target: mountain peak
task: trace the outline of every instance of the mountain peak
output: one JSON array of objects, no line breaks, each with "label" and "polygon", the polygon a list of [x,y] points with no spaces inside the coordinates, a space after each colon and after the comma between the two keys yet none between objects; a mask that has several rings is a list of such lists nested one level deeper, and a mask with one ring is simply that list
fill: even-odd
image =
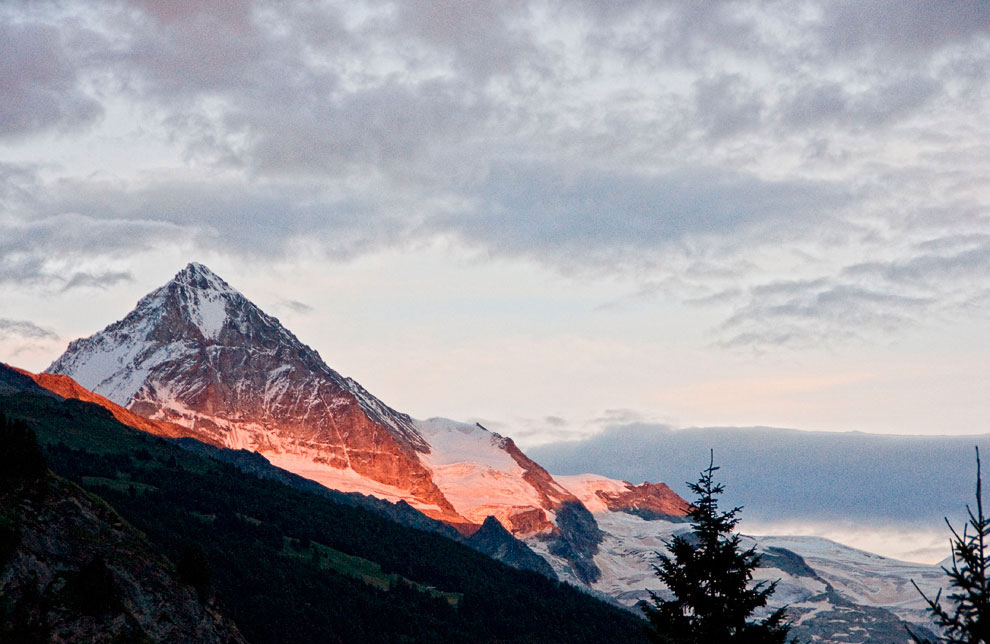
[{"label": "mountain peak", "polygon": [[204,279],[211,282],[222,284],[226,286],[226,282],[220,278],[217,274],[208,267],[203,264],[196,262],[191,262],[174,276],[173,281],[190,282],[200,279]]},{"label": "mountain peak", "polygon": [[259,451],[281,463],[305,463],[335,473],[350,471],[373,482],[377,489],[403,490],[442,517],[459,519],[416,456],[430,449],[408,416],[389,407],[358,384],[328,367],[317,353],[201,263],[190,263],[165,285],[146,295],[128,315],[95,335],[72,342],[65,353],[49,367],[48,372],[70,376],[82,386],[142,416],[187,427],[216,444]]},{"label": "mountain peak", "polygon": [[244,296],[203,264],[192,262],[174,276],[169,282],[142,298],[130,316],[158,319],[164,315],[170,317],[173,328],[190,328],[185,324],[175,324],[179,320],[186,320],[209,342],[216,342],[234,310],[248,303]]},{"label": "mountain peak", "polygon": [[190,262],[185,268],[178,272],[164,288],[167,288],[172,285],[183,287],[198,291],[214,292],[222,294],[237,295],[242,295],[203,263]]}]

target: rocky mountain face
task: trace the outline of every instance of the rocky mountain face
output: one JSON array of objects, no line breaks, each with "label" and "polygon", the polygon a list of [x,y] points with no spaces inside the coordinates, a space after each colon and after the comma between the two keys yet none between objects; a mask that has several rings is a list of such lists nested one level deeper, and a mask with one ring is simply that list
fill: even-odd
[{"label": "rocky mountain face", "polygon": [[49,367],[49,373],[67,375],[92,391],[146,418],[170,422],[188,428],[187,435],[227,447],[248,449],[332,471],[347,471],[377,484],[399,497],[409,497],[428,515],[453,522],[463,521],[439,490],[417,456],[430,448],[415,429],[411,418],[388,407],[357,384],[329,368],[315,352],[208,269],[192,263],[167,284],[144,297],[128,316],[92,337],[72,342],[64,355]]},{"label": "rocky mountain face", "polygon": [[208,601],[201,601],[193,587],[181,581],[174,566],[154,553],[144,537],[103,504],[70,483],[48,473],[36,480],[0,489],[0,640],[14,642],[108,643],[113,642],[175,642],[232,644],[245,642],[235,626]]}]

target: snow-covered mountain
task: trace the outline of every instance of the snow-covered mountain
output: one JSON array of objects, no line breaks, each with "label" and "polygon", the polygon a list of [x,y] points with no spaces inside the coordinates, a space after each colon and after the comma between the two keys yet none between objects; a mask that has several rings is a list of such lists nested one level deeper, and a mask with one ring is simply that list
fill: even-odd
[{"label": "snow-covered mountain", "polygon": [[[36,379],[44,385],[84,399],[87,389],[123,407],[111,411],[120,418],[127,413],[153,422],[123,421],[146,431],[169,436],[180,434],[219,446],[254,450],[277,466],[335,489],[406,501],[429,516],[447,522],[469,535],[492,517],[548,561],[557,575],[631,607],[659,585],[651,570],[655,554],[675,531],[684,529],[689,504],[662,483],[637,485],[596,475],[554,477],[507,438],[479,426],[442,419],[415,420],[385,404],[352,379],[341,376],[283,326],[204,266],[191,263],[167,284],[144,297],[126,317],[89,338],[74,341],[48,371],[75,379],[84,390],[74,392],[72,381],[42,375]],[[906,641],[903,618],[921,624],[925,618],[908,578],[931,590],[942,580],[938,568],[902,564],[820,540],[758,538],[766,563],[759,575],[780,581],[774,605],[789,604],[804,640],[845,642]]]},{"label": "snow-covered mountain", "polygon": [[65,353],[50,366],[47,372],[71,377],[83,387],[145,418],[164,423],[166,428],[185,427],[187,435],[216,445],[257,451],[277,466],[336,489],[363,493],[394,501],[404,500],[429,516],[447,522],[468,534],[480,527],[488,516],[494,516],[514,535],[536,537],[569,562],[577,579],[592,580],[599,573],[589,563],[599,539],[593,516],[578,499],[508,439],[478,426],[437,419],[417,421],[385,404],[357,383],[328,367],[318,354],[205,266],[193,262],[168,283],[144,297],[127,316],[93,336],[72,342]]},{"label": "snow-covered mountain", "polygon": [[[771,599],[770,609],[788,606],[788,616],[795,624],[794,633],[804,642],[906,643],[910,641],[905,627],[907,622],[921,635],[930,624],[924,603],[912,584],[912,579],[930,596],[934,596],[945,581],[945,573],[937,566],[902,562],[852,548],[818,537],[744,536],[742,547],[755,545],[762,558],[761,567],[756,570],[755,580],[778,581],[777,589]],[[666,593],[653,571],[656,554],[675,533],[691,530],[683,521],[639,511],[636,507],[616,508],[608,506],[602,497],[627,485],[598,475],[556,476],[559,482],[573,492],[592,511],[604,538],[593,560],[602,575],[588,587],[629,606],[649,599],[649,590]],[[567,567],[537,541],[527,540],[530,546],[548,560],[562,580],[577,581],[568,575]]]},{"label": "snow-covered mountain", "polygon": [[182,425],[222,446],[257,450],[291,471],[310,468],[346,473],[355,483],[394,498],[410,498],[422,510],[435,518],[456,522],[460,519],[417,456],[430,450],[408,416],[389,408],[353,381],[330,369],[315,352],[203,265],[191,263],[166,285],[145,296],[127,316],[94,336],[72,342],[66,352],[47,371],[70,376],[84,387],[143,416]]}]

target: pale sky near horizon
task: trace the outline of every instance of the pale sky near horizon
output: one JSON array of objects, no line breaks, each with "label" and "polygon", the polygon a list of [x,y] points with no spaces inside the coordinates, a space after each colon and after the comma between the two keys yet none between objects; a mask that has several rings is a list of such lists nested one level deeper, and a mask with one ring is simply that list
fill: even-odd
[{"label": "pale sky near horizon", "polygon": [[990,10],[983,3],[729,2],[722,3],[469,1],[308,3],[92,2],[4,2],[0,15],[0,360],[41,371],[74,339],[105,328],[190,261],[203,262],[321,353],[327,362],[403,412],[479,421],[526,446],[587,436],[608,426],[636,422],[920,434],[987,433],[990,404]]}]

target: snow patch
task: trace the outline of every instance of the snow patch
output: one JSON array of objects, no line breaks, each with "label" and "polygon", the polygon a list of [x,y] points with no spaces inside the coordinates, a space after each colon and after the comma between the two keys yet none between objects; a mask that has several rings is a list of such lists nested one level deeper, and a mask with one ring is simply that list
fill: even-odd
[{"label": "snow patch", "polygon": [[543,506],[538,492],[523,478],[525,472],[501,446],[503,441],[500,436],[475,425],[439,418],[415,421],[415,427],[430,445],[430,452],[419,457],[433,473],[434,481],[459,514],[480,524],[489,515],[500,516]]},{"label": "snow patch", "polygon": [[194,301],[190,303],[189,316],[206,338],[216,340],[227,321],[226,298],[216,291],[193,294]]}]

